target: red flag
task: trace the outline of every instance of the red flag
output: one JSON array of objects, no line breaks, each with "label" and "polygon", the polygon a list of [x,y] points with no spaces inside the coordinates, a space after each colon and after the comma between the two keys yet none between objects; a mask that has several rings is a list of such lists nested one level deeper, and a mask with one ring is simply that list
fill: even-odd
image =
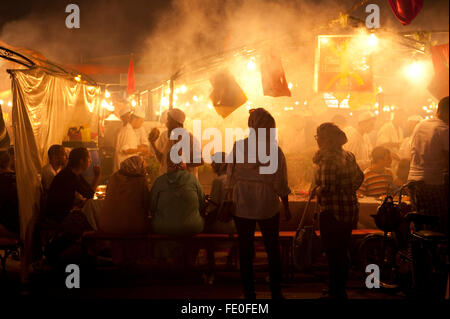
[{"label": "red flag", "polygon": [[283,96],[291,96],[291,93],[288,87],[285,76],[284,70],[282,65],[281,60],[278,56],[271,54],[266,54],[262,61],[261,66],[261,73],[262,83],[264,95],[276,97]]},{"label": "red flag", "polygon": [[424,0],[389,0],[390,5],[394,14],[397,18],[403,25],[407,25],[411,23],[421,10],[423,6]]},{"label": "red flag", "polygon": [[439,100],[444,97],[449,95],[449,43],[444,45],[432,46],[431,50],[432,52],[432,57],[434,68],[435,73],[433,78],[431,82],[428,87],[431,93]]},{"label": "red flag", "polygon": [[129,66],[128,70],[127,79],[128,84],[127,87],[127,91],[128,95],[130,95],[134,93],[135,89],[135,79],[133,61],[133,55],[131,55],[130,58]]}]

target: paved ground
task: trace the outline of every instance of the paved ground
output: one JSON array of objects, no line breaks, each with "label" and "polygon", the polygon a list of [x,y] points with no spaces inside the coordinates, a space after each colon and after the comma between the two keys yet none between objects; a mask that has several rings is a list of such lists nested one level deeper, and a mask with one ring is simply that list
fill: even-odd
[{"label": "paved ground", "polygon": [[[184,274],[181,270],[157,269],[144,261],[126,269],[103,268],[94,272],[81,269],[81,288],[69,290],[65,286],[65,277],[46,272],[37,273],[30,276],[29,284],[23,287],[20,283],[19,262],[9,259],[7,266],[7,276],[0,279],[0,295],[15,296],[27,296],[67,298],[128,298],[161,299],[229,299],[242,298],[239,274],[236,270],[226,271],[219,261],[219,270],[216,274],[213,284],[205,283],[201,268]],[[294,279],[283,283],[283,289],[286,299],[315,299],[321,297],[322,291],[326,286],[327,269],[325,264],[319,260],[311,273],[296,273]],[[365,279],[361,273],[352,271],[348,287],[348,294],[350,299],[403,299],[402,294],[378,289],[367,289],[364,284]],[[255,275],[257,298],[261,299],[270,298],[270,293],[268,289],[266,268],[264,256],[258,255],[255,262],[256,275]]]}]

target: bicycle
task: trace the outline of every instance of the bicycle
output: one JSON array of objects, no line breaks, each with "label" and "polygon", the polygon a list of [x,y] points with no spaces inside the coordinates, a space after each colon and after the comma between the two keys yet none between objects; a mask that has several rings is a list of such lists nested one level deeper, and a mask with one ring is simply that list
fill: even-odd
[{"label": "bicycle", "polygon": [[[370,264],[377,264],[380,270],[379,287],[393,291],[402,291],[408,296],[421,296],[442,298],[445,294],[446,285],[448,276],[448,238],[443,234],[432,230],[439,224],[439,217],[413,211],[417,206],[414,200],[415,181],[402,186],[399,192],[399,200],[396,206],[400,212],[401,221],[392,229],[381,229],[383,234],[378,233],[367,235],[362,241],[359,247],[360,264],[365,272],[365,267]],[[405,190],[410,197],[412,206],[409,207],[400,201]],[[373,219],[378,215],[371,215]]]}]

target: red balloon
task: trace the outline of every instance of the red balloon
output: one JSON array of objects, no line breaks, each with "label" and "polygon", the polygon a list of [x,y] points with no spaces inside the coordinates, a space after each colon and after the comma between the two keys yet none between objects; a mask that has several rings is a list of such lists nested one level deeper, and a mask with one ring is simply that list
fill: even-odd
[{"label": "red balloon", "polygon": [[412,21],[418,14],[421,10],[423,6],[424,0],[389,0],[390,5],[394,14],[397,18],[403,25],[409,25]]}]

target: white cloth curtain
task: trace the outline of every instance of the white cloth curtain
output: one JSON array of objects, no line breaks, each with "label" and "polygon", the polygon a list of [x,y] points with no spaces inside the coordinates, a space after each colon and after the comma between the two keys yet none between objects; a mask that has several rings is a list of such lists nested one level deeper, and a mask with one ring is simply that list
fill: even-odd
[{"label": "white cloth curtain", "polygon": [[12,81],[13,107],[12,116],[14,131],[14,140],[17,184],[19,200],[19,208],[21,228],[21,238],[25,244],[25,260],[30,243],[31,237],[34,226],[32,221],[38,214],[41,192],[41,182],[40,178],[41,168],[48,160],[46,155],[49,147],[53,144],[61,144],[70,127],[74,126],[89,125],[92,132],[98,132],[98,118],[101,96],[101,89],[97,86],[89,86],[76,81],[70,78],[51,74],[44,69],[37,67],[32,69],[22,70],[10,70]]}]

